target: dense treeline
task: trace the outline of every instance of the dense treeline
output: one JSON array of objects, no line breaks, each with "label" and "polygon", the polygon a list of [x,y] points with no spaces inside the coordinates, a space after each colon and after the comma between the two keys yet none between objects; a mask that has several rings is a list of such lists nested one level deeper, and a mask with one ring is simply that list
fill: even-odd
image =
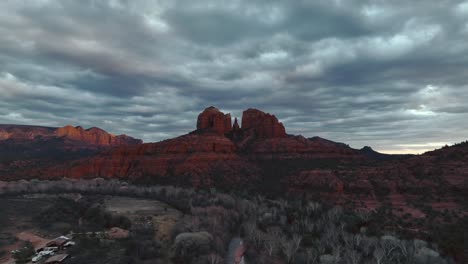
[{"label": "dense treeline", "polygon": [[[24,181],[5,183],[0,183],[0,195],[34,193],[65,193],[76,192],[94,194],[123,195],[149,198],[163,201],[179,209],[185,213],[173,230],[170,248],[164,250],[160,242],[154,240],[154,229],[143,222],[130,224],[131,234],[128,239],[120,241],[117,247],[97,239],[81,244],[94,246],[82,248],[77,247],[80,263],[98,259],[103,263],[117,258],[119,263],[164,263],[163,259],[169,259],[174,263],[200,264],[205,263],[224,263],[228,243],[232,237],[240,235],[246,243],[246,262],[251,263],[294,263],[298,264],[329,263],[455,263],[452,259],[439,255],[439,245],[421,240],[401,239],[395,234],[385,234],[379,230],[374,213],[365,211],[355,212],[347,211],[339,207],[333,207],[302,199],[288,200],[272,200],[256,195],[229,195],[212,190],[198,190],[178,188],[169,186],[136,186],[114,180],[71,180],[65,179],[58,181]],[[99,217],[88,220],[107,226]],[[86,216],[86,211],[93,207],[88,207],[79,215]],[[98,211],[87,213],[96,217]],[[99,249],[105,250],[105,254],[99,254]],[[451,241],[456,244],[460,241]]]}]

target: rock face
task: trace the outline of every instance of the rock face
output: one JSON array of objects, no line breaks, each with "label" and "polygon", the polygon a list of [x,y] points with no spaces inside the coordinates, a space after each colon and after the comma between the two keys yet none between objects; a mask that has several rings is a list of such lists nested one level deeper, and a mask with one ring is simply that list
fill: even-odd
[{"label": "rock face", "polygon": [[[91,128],[86,130],[80,127],[67,126],[62,128],[16,125],[0,125],[0,178],[10,178],[21,177],[35,170],[78,159],[91,156],[113,147],[120,146],[126,146],[143,143],[142,141],[124,135],[116,136],[110,134],[99,128]],[[32,177],[38,176],[33,173]]]},{"label": "rock face", "polygon": [[241,126],[243,130],[253,130],[257,138],[283,138],[287,136],[284,126],[278,120],[275,116],[261,111],[256,109],[249,108],[243,112],[242,119],[242,126]]},{"label": "rock face", "polygon": [[287,135],[284,127],[275,116],[256,109],[251,108],[244,111],[242,117],[242,127],[240,127],[236,117],[234,121],[234,125],[232,125],[231,116],[229,113],[225,114],[215,107],[210,106],[200,113],[197,120],[197,133],[213,133],[219,135],[226,135],[228,136],[237,143],[244,140],[278,138],[285,138]]},{"label": "rock face", "polygon": [[233,126],[233,130],[235,131],[240,130],[240,126],[239,126],[237,118],[235,118]]},{"label": "rock face", "polygon": [[231,117],[229,113],[225,114],[220,111],[215,107],[211,106],[211,107],[206,108],[203,112],[199,114],[197,121],[197,130],[208,132],[213,132],[219,135],[224,135],[232,130]]},{"label": "rock face", "polygon": [[38,137],[44,137],[54,135],[56,128],[50,127],[35,126],[17,125],[0,125],[0,141],[5,140],[11,139],[16,140],[32,140]]},{"label": "rock face", "polygon": [[143,141],[134,138],[123,135],[116,136],[108,133],[100,128],[94,127],[87,129],[86,130],[79,126],[75,127],[71,126],[67,126],[56,129],[55,134],[59,137],[65,137],[74,140],[85,142],[92,145],[109,146],[126,145],[141,144]]},{"label": "rock face", "polygon": [[97,146],[114,146],[123,145],[142,144],[141,140],[124,135],[115,136],[99,128],[95,127],[84,129],[79,126],[75,127],[71,126],[67,126],[58,128],[52,127],[31,126],[17,125],[0,125],[0,141],[9,139],[17,141],[25,141],[41,139],[46,139],[63,138],[76,141],[76,143],[80,143]]}]

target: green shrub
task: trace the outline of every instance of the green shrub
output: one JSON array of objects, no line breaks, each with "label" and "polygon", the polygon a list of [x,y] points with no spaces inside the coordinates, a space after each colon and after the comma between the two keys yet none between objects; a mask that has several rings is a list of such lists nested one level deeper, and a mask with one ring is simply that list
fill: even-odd
[{"label": "green shrub", "polygon": [[32,243],[28,241],[29,242],[25,242],[22,248],[13,252],[12,255],[12,256],[17,264],[26,263],[30,261],[32,256],[36,253],[35,252]]}]

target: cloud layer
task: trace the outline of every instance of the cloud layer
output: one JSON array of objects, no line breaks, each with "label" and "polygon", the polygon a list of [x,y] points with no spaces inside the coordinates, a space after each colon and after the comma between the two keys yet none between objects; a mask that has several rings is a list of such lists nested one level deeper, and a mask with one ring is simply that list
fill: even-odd
[{"label": "cloud layer", "polygon": [[194,129],[197,115],[205,106],[214,105],[239,117],[243,109],[254,107],[276,114],[285,124],[288,133],[322,137],[348,143],[355,148],[368,145],[385,152],[418,152],[467,139],[468,123],[468,1],[387,1],[308,1],[238,0],[226,2],[211,0],[187,1],[165,0],[155,1],[133,0],[82,1],[66,0],[7,1],[0,1],[0,123],[15,123],[60,126],[67,124],[101,127],[114,133],[124,133],[150,141],[156,141],[182,134]]}]

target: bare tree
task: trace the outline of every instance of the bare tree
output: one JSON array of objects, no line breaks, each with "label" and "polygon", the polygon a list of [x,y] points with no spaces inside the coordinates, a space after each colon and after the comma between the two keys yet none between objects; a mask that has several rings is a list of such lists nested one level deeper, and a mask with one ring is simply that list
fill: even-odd
[{"label": "bare tree", "polygon": [[290,241],[288,238],[284,237],[280,238],[279,241],[279,245],[282,251],[286,258],[287,263],[291,263],[292,259],[293,260],[296,253],[299,248],[300,244],[302,240],[302,237],[298,235],[294,235],[292,239]]},{"label": "bare tree", "polygon": [[378,264],[382,263],[383,257],[384,259],[385,254],[384,250],[381,248],[379,247],[375,249],[373,253],[373,256],[376,261],[377,264]]},{"label": "bare tree", "polygon": [[362,257],[360,253],[356,250],[352,249],[348,249],[345,253],[344,259],[345,259],[347,263],[352,264],[357,264],[361,263],[361,257]]},{"label": "bare tree", "polygon": [[361,220],[362,221],[366,222],[369,221],[371,215],[371,211],[370,211],[366,209],[359,209],[355,211],[356,214]]},{"label": "bare tree", "polygon": [[210,264],[221,264],[222,262],[222,258],[216,254],[212,253],[209,256],[209,258]]},{"label": "bare tree", "polygon": [[382,249],[384,250],[386,259],[387,259],[390,261],[392,261],[394,257],[394,251],[398,249],[398,245],[397,245],[400,241],[394,237],[392,236],[385,236],[385,238],[381,240]]},{"label": "bare tree", "polygon": [[340,244],[337,244],[333,245],[333,257],[335,258],[335,262],[339,262],[341,260],[342,250],[342,246]]},{"label": "bare tree", "polygon": [[375,245],[377,245],[377,239],[373,237],[371,238],[367,237],[364,237],[363,241],[362,239],[362,245],[361,247],[365,255],[369,255],[374,251],[372,251]]},{"label": "bare tree", "polygon": [[313,248],[306,248],[306,264],[313,264],[317,263],[318,258],[319,256],[319,252]]},{"label": "bare tree", "polygon": [[250,221],[245,224],[245,228],[247,233],[247,238],[254,246],[257,250],[261,249],[262,243],[262,237],[261,233],[257,228],[256,222]]},{"label": "bare tree", "polygon": [[272,234],[267,234],[263,239],[263,241],[264,247],[270,257],[274,255],[278,247],[278,242],[275,236],[271,235]]}]

